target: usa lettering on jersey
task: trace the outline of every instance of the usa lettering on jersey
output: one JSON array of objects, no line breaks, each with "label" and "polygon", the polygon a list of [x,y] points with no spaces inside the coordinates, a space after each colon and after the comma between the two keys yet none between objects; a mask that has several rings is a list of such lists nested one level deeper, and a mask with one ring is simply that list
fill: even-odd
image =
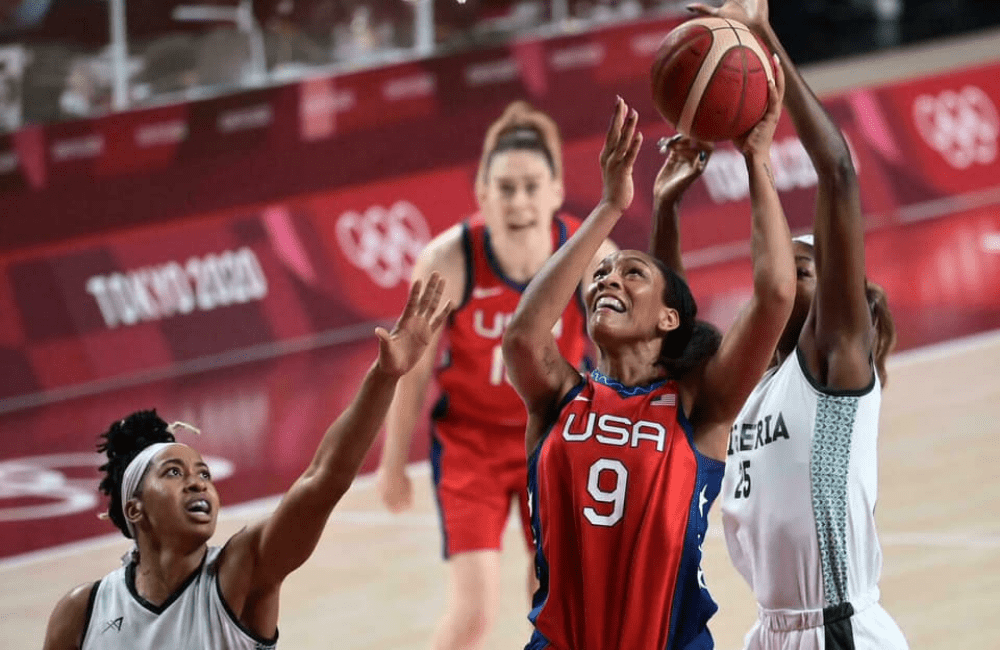
[{"label": "usa lettering on jersey", "polygon": [[593,437],[599,443],[612,446],[625,446],[638,447],[640,442],[644,440],[655,443],[658,452],[664,452],[666,434],[666,430],[661,423],[644,420],[633,421],[626,417],[590,412],[587,417],[586,425],[580,431],[571,431],[576,418],[576,413],[568,413],[562,433],[562,438],[568,442],[583,442]]}]

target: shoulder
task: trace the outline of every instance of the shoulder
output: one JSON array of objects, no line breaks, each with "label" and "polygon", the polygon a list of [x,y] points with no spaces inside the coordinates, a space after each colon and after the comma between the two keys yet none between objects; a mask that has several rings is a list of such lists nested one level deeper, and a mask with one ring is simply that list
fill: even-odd
[{"label": "shoulder", "polygon": [[464,232],[465,224],[462,222],[451,227],[434,237],[421,252],[418,258],[416,270],[422,271],[419,275],[425,275],[435,271],[444,274],[457,268],[464,269],[465,258],[464,241]]},{"label": "shoulder", "polygon": [[432,239],[419,255],[413,270],[412,280],[425,279],[435,272],[439,273],[446,283],[445,298],[451,300],[454,306],[458,305],[466,289],[468,264],[464,233],[464,221],[449,228]]},{"label": "shoulder", "polygon": [[50,617],[44,645],[45,650],[78,649],[82,644],[83,636],[88,622],[99,582],[100,581],[81,584],[73,588],[56,604]]}]

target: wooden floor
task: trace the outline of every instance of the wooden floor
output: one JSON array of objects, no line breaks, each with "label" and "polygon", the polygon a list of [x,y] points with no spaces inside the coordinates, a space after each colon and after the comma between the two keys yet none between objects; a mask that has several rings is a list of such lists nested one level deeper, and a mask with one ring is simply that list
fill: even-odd
[{"label": "wooden floor", "polygon": [[[913,648],[983,649],[1000,647],[1000,474],[994,460],[1000,429],[1000,331],[898,356],[890,363],[890,385],[885,394],[880,445],[880,495],[877,512],[884,552],[882,602],[903,629]],[[439,536],[426,465],[413,467],[417,496],[413,511],[396,517],[380,509],[369,479],[360,479],[340,504],[313,558],[287,581],[282,594],[281,647],[298,650],[369,650],[425,648],[443,605],[445,567],[438,558]],[[0,566],[0,648],[39,648],[52,604],[72,585],[91,580],[112,569],[128,545],[119,537],[98,539],[65,552],[45,553]],[[711,624],[719,650],[735,650],[757,614],[753,597],[730,564],[724,548],[716,506],[705,548],[704,567],[710,589],[721,607]],[[528,561],[515,527],[508,528],[504,553],[502,611],[487,646],[494,649],[522,648],[528,636],[524,584]],[[262,502],[223,512],[216,540],[220,541],[274,505]]]}]

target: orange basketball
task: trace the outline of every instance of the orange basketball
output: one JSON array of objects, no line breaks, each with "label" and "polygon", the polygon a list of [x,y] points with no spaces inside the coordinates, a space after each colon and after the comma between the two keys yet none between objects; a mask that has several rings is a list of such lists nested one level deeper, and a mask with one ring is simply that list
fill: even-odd
[{"label": "orange basketball", "polygon": [[733,139],[746,133],[761,119],[767,107],[769,80],[773,80],[775,72],[770,52],[763,42],[743,24],[730,19],[707,17],[689,20],[670,32],[658,48],[651,70],[652,97],[655,105],[665,120],[680,132],[698,140],[712,142]]}]

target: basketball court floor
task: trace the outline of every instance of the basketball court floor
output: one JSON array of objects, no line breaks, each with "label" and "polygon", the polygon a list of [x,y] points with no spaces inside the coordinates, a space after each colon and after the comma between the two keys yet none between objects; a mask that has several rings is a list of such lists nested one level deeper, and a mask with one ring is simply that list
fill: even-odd
[{"label": "basketball court floor", "polygon": [[[195,422],[205,433],[189,442],[210,458],[224,505],[214,543],[220,543],[246,523],[266,515],[308,461],[320,434],[348,401],[375,353],[374,336],[357,341],[158,380],[138,386],[110,386],[37,404],[5,405],[0,409],[0,649],[38,648],[53,605],[71,586],[96,579],[115,568],[130,544],[107,522],[98,520],[96,436],[112,421],[137,408],[156,406],[166,419]],[[919,315],[921,330],[940,342],[899,352],[889,361],[890,381],[885,392],[879,450],[880,496],[876,512],[884,554],[882,604],[897,620],[913,648],[1000,649],[1000,470],[992,460],[1000,435],[1000,319],[995,308],[999,286],[978,289],[989,309],[958,315],[945,309]],[[440,534],[430,486],[425,432],[415,440],[411,473],[416,491],[414,509],[399,515],[388,514],[376,497],[371,474],[363,474],[339,504],[313,557],[284,583],[279,647],[297,649],[389,650],[427,648],[445,597],[445,566],[440,557]],[[736,650],[757,614],[753,597],[728,560],[716,507],[704,549],[705,578],[721,609],[710,625],[720,650]],[[502,560],[501,612],[486,647],[497,650],[523,647],[528,637],[526,580],[528,561],[517,527],[509,525]],[[886,61],[872,58],[867,64],[815,69],[810,80],[820,92],[837,87],[837,76],[859,83],[874,82]],[[912,56],[894,72],[905,75],[963,63],[930,50],[921,61]],[[965,40],[973,55],[987,47],[996,56],[1000,33],[981,41]],[[998,203],[978,207],[994,231]],[[990,265],[1000,265],[999,231],[989,245],[995,247]],[[373,470],[379,451],[376,445],[362,472]]]},{"label": "basketball court floor", "polygon": [[[1000,473],[991,461],[1000,427],[1000,330],[896,355],[890,363],[890,384],[885,393],[879,450],[880,496],[876,512],[884,554],[882,602],[904,630],[913,648],[1000,648],[1000,623],[995,610],[1000,598]],[[280,627],[281,647],[308,650],[327,648],[370,650],[425,648],[443,604],[445,566],[439,557],[439,533],[426,462],[410,467],[416,490],[413,510],[396,516],[381,508],[370,475],[359,478],[335,511],[316,553],[284,586]],[[0,560],[0,638],[5,649],[39,647],[51,607],[70,586],[97,578],[115,567],[130,543],[115,533],[56,548]],[[710,626],[721,650],[735,650],[757,614],[753,596],[728,561],[716,507],[705,546],[704,567],[709,588],[721,607]],[[494,649],[522,647],[528,636],[525,583],[528,561],[517,528],[509,525],[502,560],[502,610],[487,647]],[[215,539],[217,543],[275,506],[272,498],[224,508]],[[225,478],[218,484],[225,503],[236,489]],[[290,465],[286,481],[306,462],[297,457]],[[195,445],[203,446],[214,433],[209,426]],[[110,531],[89,511],[85,516]]]}]

